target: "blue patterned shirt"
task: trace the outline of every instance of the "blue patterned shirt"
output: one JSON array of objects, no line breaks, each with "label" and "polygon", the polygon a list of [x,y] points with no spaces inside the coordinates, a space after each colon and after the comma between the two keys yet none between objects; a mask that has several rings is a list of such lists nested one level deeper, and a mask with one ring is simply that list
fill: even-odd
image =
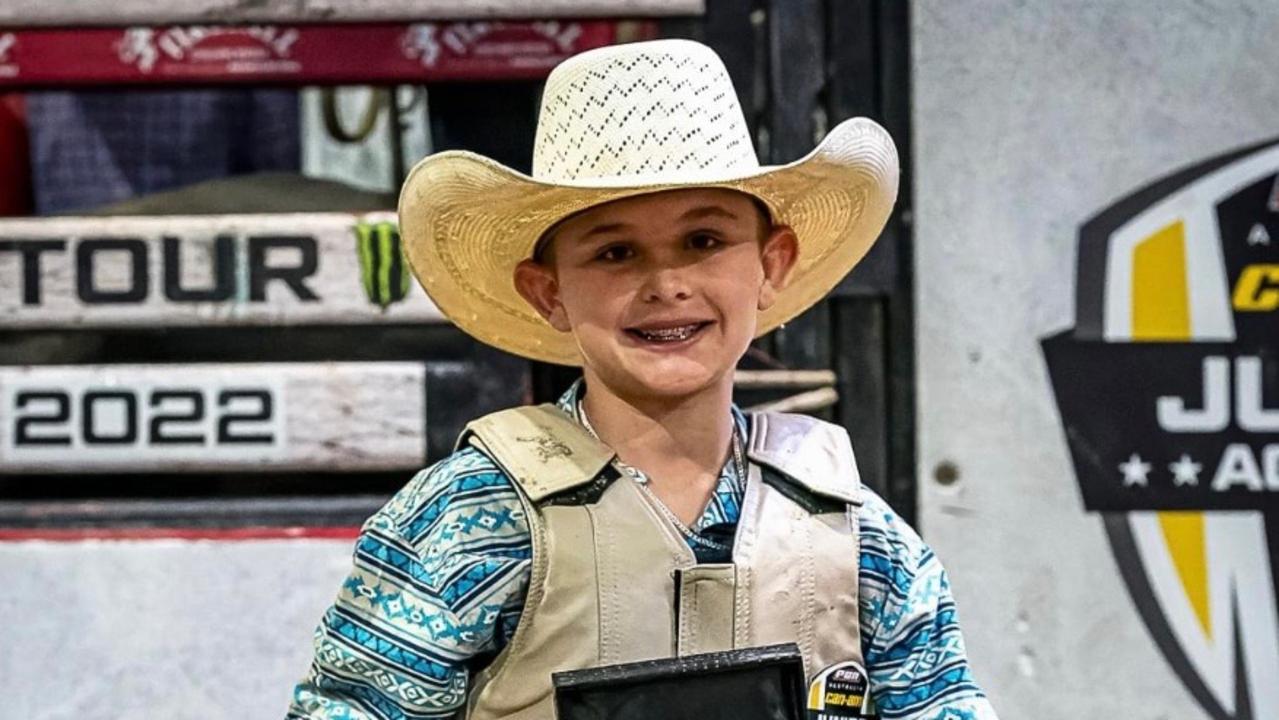
[{"label": "blue patterned shirt", "polygon": [[[516,628],[528,588],[532,543],[523,507],[510,478],[482,453],[466,447],[419,473],[365,524],[355,546],[353,569],[316,631],[314,659],[307,677],[296,686],[288,713],[289,720],[406,720],[453,717],[465,703],[469,679],[506,645]],[[872,695],[884,720],[995,720],[995,713],[971,676],[947,576],[932,550],[879,496],[865,488],[860,518],[859,621]],[[688,544],[700,558],[713,551],[713,544],[698,541],[737,523],[745,487],[730,458]],[[579,420],[576,384],[560,401],[560,408]],[[747,418],[734,408],[734,420],[745,437]]]}]

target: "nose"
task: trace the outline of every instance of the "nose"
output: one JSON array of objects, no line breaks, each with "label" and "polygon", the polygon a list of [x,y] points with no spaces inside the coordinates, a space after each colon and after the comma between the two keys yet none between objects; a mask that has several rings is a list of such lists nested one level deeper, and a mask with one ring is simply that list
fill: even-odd
[{"label": "nose", "polygon": [[645,302],[675,302],[689,299],[692,294],[687,275],[687,268],[675,266],[655,267],[650,273],[642,290],[641,296]]}]

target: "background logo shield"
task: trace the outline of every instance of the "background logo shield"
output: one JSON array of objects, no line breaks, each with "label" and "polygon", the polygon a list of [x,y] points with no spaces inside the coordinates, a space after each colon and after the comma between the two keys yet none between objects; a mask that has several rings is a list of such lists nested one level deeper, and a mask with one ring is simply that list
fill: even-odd
[{"label": "background logo shield", "polygon": [[1043,340],[1043,348],[1086,509],[1102,513],[1112,550],[1134,601],[1159,647],[1187,688],[1214,719],[1279,718],[1279,611],[1276,607],[1279,549],[1279,142],[1273,141],[1216,157],[1162,179],[1113,204],[1080,228],[1075,328]]}]

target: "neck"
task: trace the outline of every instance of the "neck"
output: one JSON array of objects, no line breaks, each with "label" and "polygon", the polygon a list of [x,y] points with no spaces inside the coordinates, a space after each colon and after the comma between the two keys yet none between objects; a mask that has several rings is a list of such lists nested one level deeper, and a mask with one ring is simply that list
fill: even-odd
[{"label": "neck", "polygon": [[626,396],[616,392],[586,367],[585,378],[589,391],[583,400],[583,408],[600,439],[616,451],[623,462],[641,469],[660,485],[682,485],[716,479],[728,453],[733,430],[733,421],[730,410],[732,398],[732,374],[692,395],[675,398]]}]

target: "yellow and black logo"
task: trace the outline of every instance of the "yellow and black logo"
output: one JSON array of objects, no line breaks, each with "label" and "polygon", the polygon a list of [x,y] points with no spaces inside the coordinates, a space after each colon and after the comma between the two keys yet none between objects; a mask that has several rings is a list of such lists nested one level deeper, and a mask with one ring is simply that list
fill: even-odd
[{"label": "yellow and black logo", "polygon": [[807,720],[842,720],[846,718],[879,718],[869,690],[869,678],[862,665],[854,661],[846,661],[829,666],[820,672],[810,681],[807,702]]},{"label": "yellow and black logo", "polygon": [[1214,719],[1279,718],[1279,480],[1279,141],[1234,151],[1171,175],[1115,203],[1080,227],[1075,328],[1044,340],[1044,352],[1085,507],[1102,514],[1111,545],[1130,592],[1157,644],[1191,693]]},{"label": "yellow and black logo", "polygon": [[1246,266],[1238,277],[1233,296],[1233,308],[1239,312],[1271,312],[1279,310],[1279,264],[1261,263]]}]

